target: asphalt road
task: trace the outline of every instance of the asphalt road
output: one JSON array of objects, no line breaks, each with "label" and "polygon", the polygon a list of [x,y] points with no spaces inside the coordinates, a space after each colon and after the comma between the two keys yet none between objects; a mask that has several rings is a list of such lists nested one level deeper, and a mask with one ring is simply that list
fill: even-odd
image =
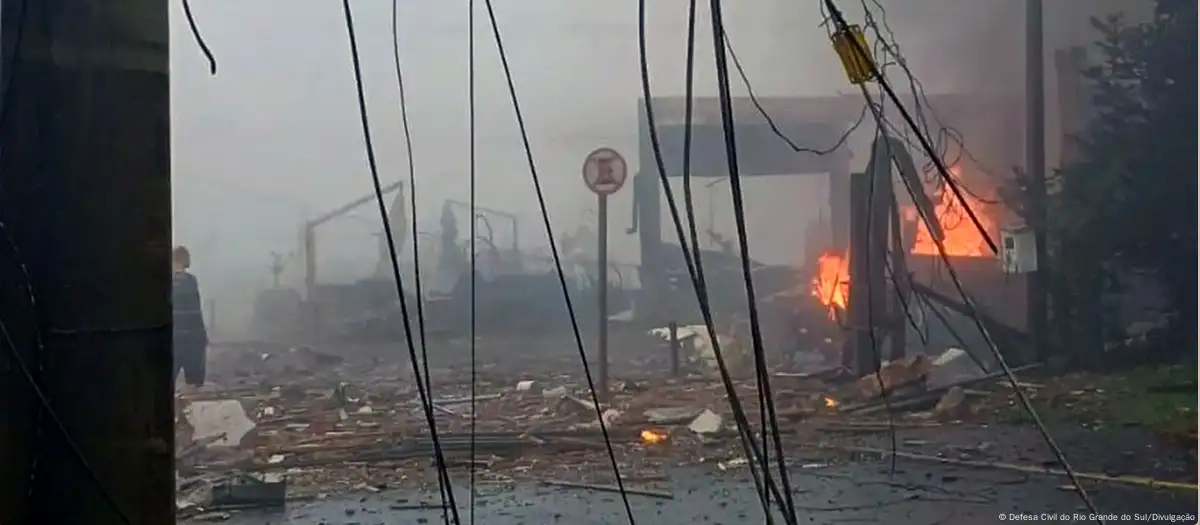
[{"label": "asphalt road", "polygon": [[[794,498],[803,524],[877,523],[927,525],[971,525],[1012,521],[1040,521],[1043,514],[1079,516],[1077,523],[1093,523],[1077,491],[1066,489],[1067,479],[989,469],[959,467],[899,459],[893,473],[887,460],[863,457],[851,464],[817,468],[796,468],[793,474]],[[669,472],[671,500],[629,496],[637,522],[651,525],[764,523],[760,502],[744,470],[713,474],[708,470],[680,469]],[[581,490],[524,485],[513,487],[483,487],[475,504],[475,521],[487,525],[614,525],[629,522],[619,495]],[[1162,448],[1146,436],[1129,429],[1108,429],[1097,432],[1055,428],[1054,433],[1077,471],[1148,476],[1169,480],[1196,481],[1195,456]],[[437,493],[403,492],[338,496],[320,502],[294,502],[284,513],[239,512],[223,523],[234,525],[364,525],[441,524],[440,509],[407,510],[419,502],[436,503]],[[987,460],[1030,465],[1053,465],[1043,440],[1029,428],[947,428],[898,432],[902,450],[931,456],[987,443]],[[1171,523],[1164,519],[1134,519],[1136,514],[1192,516],[1174,523],[1196,523],[1197,494],[1194,490],[1154,489],[1101,482],[1087,482],[1086,490],[1100,512],[1119,516],[1105,523]],[[571,342],[546,342],[542,353],[531,352],[527,361],[506,360],[532,378],[543,370],[562,370],[562,364],[546,357],[552,354],[577,361]],[[855,440],[856,444],[887,449],[890,440],[883,436]],[[463,523],[468,522],[466,486],[456,487]],[[796,464],[822,461],[798,454],[792,458]],[[629,352],[641,347],[632,342],[614,347]],[[192,519],[181,523],[189,525],[201,523]]]},{"label": "asphalt road", "polygon": [[[901,461],[891,476],[888,462],[858,463],[836,467],[796,469],[793,478],[795,502],[803,524],[879,523],[941,525],[998,523],[1001,513],[1012,522],[1015,514],[1036,517],[1045,513],[1081,515],[1077,523],[1096,522],[1085,518],[1088,512],[1076,492],[1062,488],[1066,482],[1060,478]],[[754,489],[743,473],[714,475],[690,469],[671,472],[673,500],[629,496],[636,521],[648,524],[735,524],[764,522],[764,515]],[[476,522],[492,525],[541,525],[559,523],[575,525],[611,525],[629,522],[619,495],[576,489],[522,486],[500,490],[482,487],[474,509]],[[367,497],[297,504],[280,513],[242,513],[225,522],[233,525],[376,525],[442,523],[440,509],[404,510],[419,502],[437,503],[437,493],[373,494]],[[1103,484],[1088,486],[1089,494],[1102,513],[1131,515],[1129,520],[1114,519],[1106,523],[1146,523],[1154,520],[1134,521],[1134,514],[1191,515],[1191,521],[1181,520],[1174,523],[1196,523],[1197,493]],[[465,508],[466,490],[457,490],[459,505]],[[463,522],[469,521],[466,509],[460,514]]]}]

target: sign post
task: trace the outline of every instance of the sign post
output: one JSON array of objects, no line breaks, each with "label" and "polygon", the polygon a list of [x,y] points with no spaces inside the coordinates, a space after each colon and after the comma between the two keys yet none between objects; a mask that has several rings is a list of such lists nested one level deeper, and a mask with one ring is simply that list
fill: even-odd
[{"label": "sign post", "polygon": [[607,401],[609,380],[608,369],[609,364],[608,353],[608,223],[607,197],[622,188],[627,176],[627,166],[623,157],[612,148],[599,148],[590,153],[585,159],[582,169],[583,181],[597,196],[597,265],[597,295],[598,327],[597,356],[599,361],[598,382],[598,398]]}]

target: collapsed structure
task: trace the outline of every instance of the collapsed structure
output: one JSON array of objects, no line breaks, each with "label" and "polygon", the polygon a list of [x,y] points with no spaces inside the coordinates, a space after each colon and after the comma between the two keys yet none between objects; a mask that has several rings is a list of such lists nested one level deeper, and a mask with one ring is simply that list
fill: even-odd
[{"label": "collapsed structure", "polygon": [[[942,310],[994,319],[999,326],[1023,326],[1024,288],[1020,276],[1005,273],[985,238],[930,164],[919,169],[911,162],[897,162],[901,177],[892,177],[891,157],[924,159],[925,155],[899,135],[874,143],[870,155],[884,164],[872,167],[863,156],[856,157],[848,144],[861,143],[860,137],[843,138],[864,111],[861,95],[829,97],[769,97],[733,99],[740,176],[759,180],[773,176],[812,178],[813,193],[825,193],[827,202],[817,222],[806,225],[779,223],[777,227],[808,232],[803,238],[797,233],[795,253],[803,253],[803,261],[793,273],[793,303],[786,314],[764,330],[781,334],[780,346],[797,345],[795,325],[819,339],[832,340],[844,364],[855,363],[860,372],[872,368],[867,356],[903,357],[908,327],[931,300]],[[966,138],[972,150],[953,144],[939,152],[987,236],[993,239],[1016,218],[1002,201],[1013,192],[1013,178],[993,167],[1011,165],[1021,148],[1019,99],[970,95],[933,95],[905,103],[925,110],[922,119],[931,127]],[[639,235],[642,258],[640,278],[647,311],[673,318],[694,316],[695,297],[685,282],[689,282],[679,248],[665,244],[664,212],[661,183],[643,104],[640,113],[639,171],[634,178],[634,232]],[[728,176],[719,105],[713,97],[693,100],[691,176],[709,179]],[[652,99],[658,142],[667,178],[683,176],[684,97],[665,97]],[[948,279],[935,240],[940,239],[948,257],[979,306],[963,303]],[[744,305],[737,293],[710,281],[710,300],[715,304]],[[920,219],[923,214],[932,218],[933,231]],[[834,330],[838,321],[855,329]],[[884,340],[891,336],[891,350],[883,350]],[[914,290],[921,300],[908,300]]]}]

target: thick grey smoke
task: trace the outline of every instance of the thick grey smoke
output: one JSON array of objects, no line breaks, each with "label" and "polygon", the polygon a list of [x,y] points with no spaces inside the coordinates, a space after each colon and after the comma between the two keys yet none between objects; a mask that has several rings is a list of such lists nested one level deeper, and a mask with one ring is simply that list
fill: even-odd
[{"label": "thick grey smoke", "polygon": [[[296,252],[301,219],[327,211],[370,190],[339,5],[319,2],[213,0],[193,8],[220,65],[220,76],[211,78],[179,12],[172,17],[176,239],[192,248],[197,272],[224,313],[250,302],[252,291],[270,284],[270,252]],[[517,0],[495,4],[555,230],[568,231],[591,223],[594,198],[580,182],[579,165],[586,152],[604,144],[636,157],[637,105],[640,95],[635,0],[602,2]],[[465,2],[401,1],[401,35],[418,172],[418,210],[411,210],[419,225],[435,228],[442,201],[467,198],[467,26]],[[988,91],[1020,93],[1023,3],[1012,0],[881,0],[889,23],[917,75],[930,93]],[[851,92],[825,37],[818,2],[725,2],[728,33],[759,96],[802,96]],[[480,205],[516,212],[526,247],[546,245],[511,104],[485,15],[477,19]],[[354,2],[373,129],[385,183],[407,176],[391,52],[389,1]],[[322,281],[349,281],[371,274],[376,264],[377,211],[368,206],[324,229],[319,233]],[[648,47],[655,95],[682,95],[687,2],[683,0],[649,0]],[[769,246],[786,239],[795,225],[770,226],[791,209],[815,210],[823,205],[822,186],[797,179],[746,189],[765,259],[790,259],[791,248],[772,250]],[[625,235],[632,194],[626,190],[612,199],[614,258],[637,263],[636,238]],[[1064,7],[1102,2],[1047,2],[1056,38],[1083,34],[1087,18]],[[714,95],[711,29],[700,25],[697,95]],[[714,192],[718,215],[728,214],[728,188]],[[863,9],[857,2],[841,2],[851,21],[862,21]],[[300,263],[294,260],[285,274],[295,286]],[[735,77],[734,95],[743,96],[746,90]],[[709,18],[702,1],[701,20]]]}]

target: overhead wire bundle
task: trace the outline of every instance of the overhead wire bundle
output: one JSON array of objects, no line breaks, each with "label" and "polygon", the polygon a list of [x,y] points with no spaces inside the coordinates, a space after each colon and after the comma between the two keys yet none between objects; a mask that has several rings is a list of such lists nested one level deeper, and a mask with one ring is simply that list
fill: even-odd
[{"label": "overhead wire bundle", "polygon": [[[646,40],[646,0],[639,0],[638,29],[642,92],[649,137],[658,174],[682,253],[683,258],[713,350],[719,373],[749,466],[767,523],[774,523],[774,516],[770,505],[772,496],[778,503],[786,524],[798,523],[787,472],[773,399],[771,395],[753,289],[740,193],[740,183],[729,102],[728,70],[725,61],[724,29],[718,0],[711,3],[715,59],[722,91],[723,131],[732,182],[737,180],[739,184],[734,191],[734,205],[739,224],[739,242],[742,254],[742,266],[750,310],[751,333],[754,345],[756,385],[760,404],[761,448],[754,442],[754,433],[732,381],[715,327],[699,245],[691,188],[691,160],[694,95],[694,82],[696,15],[696,0],[689,2],[686,70],[684,130],[681,173],[688,230],[686,235],[669,180],[656,125],[650,82]],[[774,441],[779,477],[784,490],[777,486],[771,473],[769,444]],[[782,137],[778,128],[773,126],[775,132]]]},{"label": "overhead wire bundle", "polygon": [[[342,5],[348,39],[366,157],[379,214],[381,220],[400,309],[410,363],[433,446],[442,506],[449,511],[449,517],[443,516],[447,524],[451,519],[455,525],[461,524],[452,484],[440,440],[429,387],[427,348],[425,344],[423,315],[418,295],[418,309],[419,317],[417,326],[421,343],[420,359],[417,352],[413,324],[410,319],[396,243],[384,198],[371,132],[361,65],[353,15],[349,0],[343,0]],[[398,45],[393,37],[396,60],[398,66]],[[418,244],[414,221],[413,244]],[[402,84],[402,76],[397,65],[398,83]],[[402,115],[407,116],[402,97]],[[410,149],[408,162],[412,163],[412,153]],[[415,180],[415,168],[409,173]],[[416,193],[410,188],[410,200]],[[393,16],[393,30],[396,24],[396,16]]]},{"label": "overhead wire bundle", "polygon": [[[972,160],[978,170],[988,171],[981,161],[973,156],[965,144],[962,132],[943,122],[930,102],[923,83],[913,73],[889,24],[886,11],[880,0],[858,0],[864,14],[864,32],[873,42],[871,53],[878,58],[880,74],[887,75],[889,70],[896,68],[902,72],[913,98],[912,113],[924,137],[929,137],[939,158],[947,159],[946,164],[956,166],[963,157]],[[927,182],[940,190],[943,183],[937,176],[936,167],[930,159],[921,166]],[[899,129],[887,122],[888,128],[897,133],[900,138],[911,143],[912,135],[909,129]],[[963,191],[970,192],[960,180]],[[930,121],[937,125],[936,129],[931,128]],[[971,195],[983,201],[978,195]]]},{"label": "overhead wire bundle", "polygon": [[769,431],[774,445],[781,484],[786,497],[787,515],[793,522],[798,521],[780,435],[761,329],[755,288],[753,280],[744,205],[742,194],[740,168],[738,164],[736,135],[727,62],[727,50],[724,43],[725,31],[720,0],[710,0],[714,54],[725,149],[742,269],[743,284],[745,289],[760,406],[760,411],[763,415],[763,445],[765,458]]},{"label": "overhead wire bundle", "polygon": [[[352,13],[348,0],[344,0],[343,4],[368,163],[387,243],[404,325],[410,360],[433,443],[443,507],[450,511],[442,515],[446,522],[461,523],[452,485],[438,436],[436,420],[433,414],[429,377],[429,364],[424,335],[423,309],[418,302],[418,328],[420,335],[422,356],[419,363],[393,234],[387,216],[372,143]],[[606,425],[603,419],[593,379],[583,346],[581,334],[570,297],[565,275],[553,236],[549,217],[524,123],[502,39],[491,1],[487,0],[487,11],[505,75],[542,214],[558,276],[585,374],[607,450],[630,524],[635,522]],[[473,219],[475,215],[475,101],[474,8],[473,1],[469,9],[470,23],[469,51],[470,160],[470,209]],[[476,256],[473,252],[470,259],[471,287],[471,312],[470,316],[472,393],[476,384],[475,309],[475,276]],[[405,120],[406,143],[412,142],[408,130],[397,39],[395,4],[393,4],[393,48],[398,82],[401,92],[402,116]],[[475,407],[472,395],[470,447],[473,459],[475,452]],[[416,183],[411,152],[409,148],[410,186]],[[470,473],[470,500],[474,501],[474,469]],[[410,187],[410,205],[415,216],[415,191]],[[476,221],[472,220],[470,237],[474,243]],[[413,220],[413,245],[419,241]],[[470,507],[470,521],[474,519],[474,503]],[[414,258],[418,254],[414,245]]]},{"label": "overhead wire bundle", "polygon": [[[915,150],[924,151],[921,145],[915,141],[913,133],[923,133],[923,137],[935,137],[930,141],[934,153],[926,157],[920,168],[924,184],[932,189],[937,199],[938,220],[944,230],[953,230],[961,227],[976,228],[984,241],[995,253],[996,246],[987,231],[976,221],[969,225],[964,224],[972,211],[966,200],[959,200],[954,192],[948,189],[944,179],[940,177],[935,158],[943,161],[943,166],[958,166],[963,157],[970,159],[973,170],[986,174],[995,180],[998,176],[968,150],[960,131],[944,123],[930,101],[924,86],[912,71],[893,30],[889,25],[887,13],[880,0],[859,0],[864,16],[863,29],[868,39],[873,40],[870,52],[876,59],[880,76],[887,77],[889,70],[899,69],[910,90],[912,98],[912,113],[918,126],[911,129],[895,126],[881,114],[877,120],[882,121],[884,128]],[[933,313],[962,348],[967,346],[953,327],[927,297],[918,296],[923,311]],[[999,200],[987,198],[971,190],[962,177],[955,177],[955,187],[978,203],[987,205],[1001,204]],[[825,17],[824,25],[830,31],[829,17],[825,4],[821,3],[820,8]],[[972,353],[967,354],[980,369],[987,371],[987,367]],[[928,340],[927,331],[917,330],[926,345]],[[907,304],[903,304],[910,324],[916,324],[908,312]],[[881,87],[878,94],[880,99],[887,98]],[[889,261],[885,267],[889,274],[893,271]],[[930,126],[931,119],[937,126],[935,131]],[[901,291],[893,279],[898,295]],[[956,149],[951,155],[951,145]],[[976,326],[983,326],[977,319]]]},{"label": "overhead wire bundle", "polygon": [[[413,251],[413,273],[416,301],[417,324],[422,355],[421,364],[427,392],[432,392],[432,378],[427,350],[426,323],[424,308],[424,289],[422,281],[419,234],[417,222],[416,175],[413,143],[409,119],[400,48],[398,0],[391,0],[391,34],[393,62],[397,85],[398,98],[407,165],[408,181],[408,201],[410,213],[415,219],[410,221],[411,246]],[[439,495],[443,500],[443,521],[448,524],[450,517],[447,507],[451,500],[446,493],[453,489],[447,472],[439,472],[438,484],[439,488]],[[474,433],[471,437],[471,457],[474,458]],[[390,255],[394,260],[396,256],[395,250],[389,250]],[[474,495],[473,484],[470,488],[472,499]],[[470,510],[473,517],[473,504]],[[472,468],[472,483],[474,481]]]},{"label": "overhead wire bundle", "polygon": [[[881,129],[892,132],[894,137],[906,143],[909,147],[926,153],[926,159],[922,166],[923,182],[931,187],[938,199],[939,221],[945,231],[964,226],[962,221],[969,219],[994,254],[998,247],[961,194],[966,194],[982,204],[998,204],[998,201],[987,199],[970,190],[961,178],[950,177],[948,166],[955,166],[963,155],[973,160],[976,169],[984,169],[982,163],[971,154],[964,143],[961,132],[943,123],[928,98],[923,84],[913,73],[887,20],[887,14],[880,0],[859,0],[864,13],[864,35],[874,41],[869,53],[875,58],[880,77],[886,77],[890,68],[900,69],[912,93],[914,125],[909,128],[899,128],[883,116],[883,104],[872,103],[864,88],[863,93],[876,121],[881,123]],[[920,299],[925,311],[932,311],[951,333],[955,329],[923,295]],[[820,2],[820,10],[824,17],[823,25],[831,38],[833,30],[827,4]],[[922,137],[931,137],[930,118],[938,125],[936,140],[919,143],[914,140],[914,133]],[[947,143],[954,143],[959,148],[955,156],[948,157]],[[981,369],[987,370],[974,354],[968,354]],[[877,95],[881,99],[887,99],[882,84]],[[916,324],[907,310],[907,305],[903,305],[910,324]],[[904,111],[903,103],[897,99],[896,104]],[[887,272],[893,272],[890,263],[886,263]],[[976,318],[975,324],[982,328],[982,323]],[[951,180],[955,183],[950,188],[946,182]],[[953,337],[959,341],[963,339],[955,333]],[[899,165],[892,159],[893,164],[899,170]],[[898,295],[900,290],[893,279]],[[877,16],[873,11],[872,6],[879,12]],[[911,188],[922,191],[926,188]]]},{"label": "overhead wire bundle", "polygon": [[[950,175],[947,168],[908,110],[870,57],[870,51],[862,47],[856,38],[847,38],[860,62],[869,69],[870,77],[899,112],[905,123],[912,132],[923,150],[934,164],[942,181],[958,200],[965,212],[988,242],[995,253],[996,247],[963,198],[957,183]],[[1020,387],[1014,373],[989,332],[975,315],[974,319],[995,361],[1000,367],[1022,406],[1029,415],[1052,453],[1066,474],[1084,504],[1099,522],[1103,523],[1097,508],[1068,462],[1061,448],[1041,420],[1028,397]],[[935,236],[934,241],[946,270],[961,299],[970,310],[975,309],[947,253],[943,242]],[[853,30],[833,0],[822,0],[823,7],[833,25],[834,30],[844,35],[852,34]],[[878,129],[887,129],[887,123],[880,112],[876,112],[875,116]],[[937,219],[928,216],[925,211],[918,207],[920,218],[927,226]],[[906,190],[911,195],[924,189],[913,188],[902,178]],[[864,85],[862,92],[869,102],[870,96]]]}]

